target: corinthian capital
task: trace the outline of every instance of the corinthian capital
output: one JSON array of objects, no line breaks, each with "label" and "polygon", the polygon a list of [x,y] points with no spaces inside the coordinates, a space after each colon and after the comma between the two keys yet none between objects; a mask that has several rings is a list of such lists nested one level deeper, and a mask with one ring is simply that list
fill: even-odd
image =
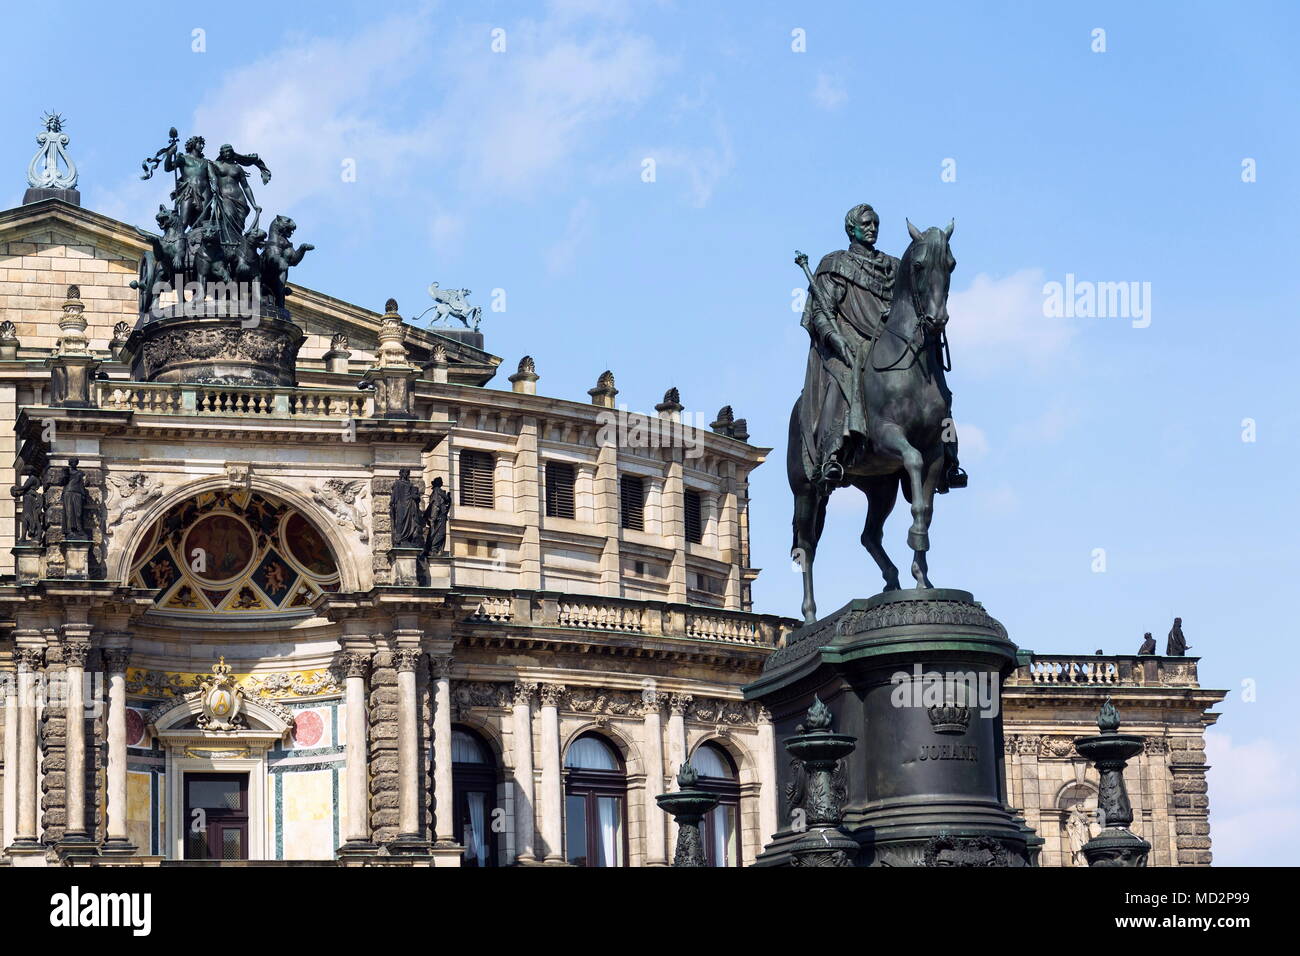
[{"label": "corinthian capital", "polygon": [[348,653],[341,656],[340,661],[340,666],[346,678],[366,677],[370,667],[370,655],[365,653]]},{"label": "corinthian capital", "polygon": [[693,695],[677,694],[672,694],[669,699],[669,707],[673,715],[678,716],[683,716],[689,708],[693,702]]},{"label": "corinthian capital", "polygon": [[110,673],[124,673],[127,669],[131,655],[130,648],[104,648],[103,654],[106,671]]},{"label": "corinthian capital", "polygon": [[44,648],[38,647],[18,647],[14,653],[15,662],[20,670],[34,671],[39,670],[44,661]]},{"label": "corinthian capital", "polygon": [[91,646],[88,641],[69,641],[63,645],[65,664],[70,667],[84,668]]},{"label": "corinthian capital", "polygon": [[534,696],[538,691],[538,683],[530,681],[516,681],[512,688],[513,703],[517,706],[530,704]]},{"label": "corinthian capital", "polygon": [[399,671],[415,671],[420,661],[422,653],[419,649],[402,648],[393,652],[393,659],[395,668]]},{"label": "corinthian capital", "polygon": [[566,690],[565,685],[550,683],[540,685],[540,694],[543,706],[558,707]]}]

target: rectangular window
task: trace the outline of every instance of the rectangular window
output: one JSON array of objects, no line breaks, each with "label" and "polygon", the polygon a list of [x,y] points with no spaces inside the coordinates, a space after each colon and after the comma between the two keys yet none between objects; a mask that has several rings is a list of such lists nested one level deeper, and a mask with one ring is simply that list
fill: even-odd
[{"label": "rectangular window", "polygon": [[547,462],[545,471],[546,489],[546,516],[570,519],[575,518],[575,493],[576,469],[571,463]]},{"label": "rectangular window", "polygon": [[625,475],[620,478],[621,514],[621,528],[639,531],[644,531],[644,504],[645,498],[644,479],[637,476],[629,476]]},{"label": "rectangular window", "polygon": [[684,497],[685,532],[687,541],[693,543],[700,543],[702,539],[702,521],[701,496],[698,491],[685,490]]},{"label": "rectangular window", "polygon": [[486,452],[467,450],[461,450],[459,458],[460,467],[459,484],[459,505],[491,509],[495,507],[494,476],[494,456]]}]

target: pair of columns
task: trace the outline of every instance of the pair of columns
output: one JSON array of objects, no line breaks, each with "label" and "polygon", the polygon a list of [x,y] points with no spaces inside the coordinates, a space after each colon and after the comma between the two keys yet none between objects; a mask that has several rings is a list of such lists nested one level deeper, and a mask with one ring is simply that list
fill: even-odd
[{"label": "pair of columns", "polygon": [[[367,685],[373,662],[370,652],[351,652],[344,654],[347,759],[346,764],[347,809],[344,852],[368,852],[374,849],[370,814],[369,773],[370,710]],[[422,824],[420,795],[423,779],[419,761],[424,742],[420,730],[420,707],[417,671],[425,655],[416,647],[403,646],[391,653],[397,676],[398,842],[413,849],[427,845]],[[450,673],[453,659],[448,656],[434,657],[433,746],[434,833],[437,844],[455,844],[452,778]]]},{"label": "pair of columns", "polygon": [[[560,684],[519,681],[514,684],[513,717],[516,857],[519,863],[534,863],[540,858],[549,863],[565,862],[563,843],[563,783],[558,711],[566,687]],[[540,699],[539,755],[534,755],[533,736],[533,705],[535,697]],[[541,758],[541,794],[536,793],[536,756]],[[541,840],[538,844],[538,822]]]},{"label": "pair of columns", "polygon": [[[13,770],[6,775],[6,790],[14,788],[13,821],[5,826],[11,854],[20,857],[45,853],[38,824],[38,743],[42,707],[61,706],[65,709],[65,798],[66,820],[61,846],[71,849],[92,843],[92,828],[87,826],[86,800],[87,740],[86,664],[91,651],[88,633],[75,635],[59,645],[64,665],[64,693],[61,700],[43,700],[39,688],[47,648],[23,641],[21,634],[15,656],[17,676],[15,692],[6,699],[6,767]],[[106,853],[133,853],[134,849],[127,837],[126,800],[126,671],[130,651],[121,645],[103,648],[104,667],[109,677],[106,723],[108,747]]]},{"label": "pair of columns", "polygon": [[[518,681],[513,688],[513,719],[516,857],[519,863],[545,862],[560,863],[565,861],[563,833],[564,795],[562,756],[558,709],[567,688],[560,684]],[[667,865],[667,818],[654,799],[667,790],[664,759],[663,707],[669,707],[667,741],[670,766],[680,766],[686,755],[685,714],[693,699],[690,695],[666,694],[648,691],[643,695],[646,784],[644,791],[647,865]],[[539,700],[537,744],[540,754],[534,754],[533,700]],[[541,764],[540,796],[536,791],[536,762]]]}]

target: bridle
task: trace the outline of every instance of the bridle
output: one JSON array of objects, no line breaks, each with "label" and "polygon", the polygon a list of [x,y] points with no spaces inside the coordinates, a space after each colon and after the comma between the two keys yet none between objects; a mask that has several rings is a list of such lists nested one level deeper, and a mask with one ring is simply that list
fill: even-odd
[{"label": "bridle", "polygon": [[[930,313],[922,310],[919,300],[920,291],[914,284],[909,290],[911,303],[917,322],[910,337],[903,335],[888,324],[888,311],[882,318],[881,327],[904,343],[904,349],[894,361],[883,367],[872,364],[872,370],[878,372],[895,370],[904,371],[913,368],[920,360],[921,354],[928,341],[932,341],[936,335],[942,353],[941,360],[943,371],[947,372],[952,370],[950,353],[946,333],[946,320],[941,321]],[[912,360],[906,367],[898,365],[910,352]]]}]

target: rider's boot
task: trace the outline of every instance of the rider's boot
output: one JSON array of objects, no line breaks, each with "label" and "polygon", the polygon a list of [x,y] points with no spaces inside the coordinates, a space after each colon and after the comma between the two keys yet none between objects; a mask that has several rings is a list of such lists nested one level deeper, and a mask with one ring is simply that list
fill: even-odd
[{"label": "rider's boot", "polygon": [[823,463],[819,477],[822,485],[828,490],[840,486],[844,479],[844,469],[835,456],[831,454]]},{"label": "rider's boot", "polygon": [[945,494],[951,489],[956,488],[964,488],[968,486],[968,475],[960,466],[958,462],[955,442],[945,443],[945,458],[944,469],[936,488],[936,493]]}]

